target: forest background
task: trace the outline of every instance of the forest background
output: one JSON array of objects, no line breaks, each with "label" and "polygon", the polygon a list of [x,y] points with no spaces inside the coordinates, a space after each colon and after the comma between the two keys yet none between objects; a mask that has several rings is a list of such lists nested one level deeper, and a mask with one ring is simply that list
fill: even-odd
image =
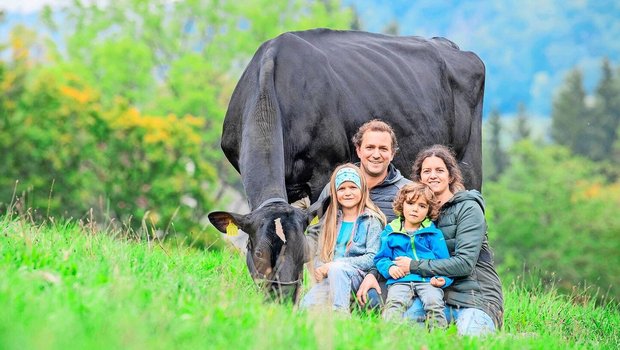
[{"label": "forest background", "polygon": [[496,264],[505,284],[518,280],[557,287],[562,291],[604,301],[620,300],[620,177],[620,67],[619,20],[620,6],[612,1],[549,1],[499,2],[486,6],[463,2],[347,1],[256,0],[239,3],[218,1],[123,0],[99,4],[83,1],[59,1],[30,13],[0,1],[0,151],[0,214],[30,215],[37,220],[68,218],[103,227],[120,226],[142,237],[183,241],[198,249],[219,250],[225,243],[205,217],[209,211],[235,205],[243,191],[239,179],[219,149],[221,126],[229,98],[241,72],[260,43],[286,31],[313,28],[358,29],[404,35],[445,36],[481,56],[487,67],[484,137],[484,195],[488,206],[489,238],[496,254]]}]

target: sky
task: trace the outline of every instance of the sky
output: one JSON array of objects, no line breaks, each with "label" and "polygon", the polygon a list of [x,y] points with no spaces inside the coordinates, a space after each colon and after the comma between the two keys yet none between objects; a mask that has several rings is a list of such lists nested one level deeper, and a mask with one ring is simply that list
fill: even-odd
[{"label": "sky", "polygon": [[31,13],[38,10],[42,8],[46,5],[58,6],[68,4],[72,1],[70,0],[0,0],[0,9],[4,10],[8,12],[20,13],[24,14]]}]

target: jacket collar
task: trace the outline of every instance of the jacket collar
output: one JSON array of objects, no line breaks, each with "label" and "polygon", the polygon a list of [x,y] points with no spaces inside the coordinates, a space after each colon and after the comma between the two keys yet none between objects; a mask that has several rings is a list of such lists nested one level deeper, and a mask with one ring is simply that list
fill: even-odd
[{"label": "jacket collar", "polygon": [[[392,233],[397,233],[406,234],[406,230],[404,228],[404,220],[402,217],[398,217],[389,224],[392,228]],[[421,234],[429,231],[435,228],[434,223],[427,217],[421,224],[419,229],[414,232],[415,235]]]}]

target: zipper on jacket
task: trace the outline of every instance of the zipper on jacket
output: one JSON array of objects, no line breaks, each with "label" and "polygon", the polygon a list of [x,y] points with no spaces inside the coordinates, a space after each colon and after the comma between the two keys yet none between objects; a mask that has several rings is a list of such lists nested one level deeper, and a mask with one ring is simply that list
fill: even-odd
[{"label": "zipper on jacket", "polygon": [[411,243],[412,251],[414,258],[414,260],[418,261],[419,259],[417,255],[416,249],[415,246],[415,233],[410,237]]}]

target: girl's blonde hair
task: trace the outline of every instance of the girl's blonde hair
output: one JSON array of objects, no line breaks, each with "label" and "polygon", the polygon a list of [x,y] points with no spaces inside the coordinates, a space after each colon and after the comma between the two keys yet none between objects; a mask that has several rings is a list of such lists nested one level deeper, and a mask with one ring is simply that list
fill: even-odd
[{"label": "girl's blonde hair", "polygon": [[[337,189],[335,186],[335,181],[338,171],[344,168],[351,168],[359,175],[361,182],[361,199],[358,205],[358,216],[363,213],[368,208],[372,215],[376,216],[385,226],[386,220],[385,216],[372,201],[369,196],[369,191],[366,180],[361,171],[357,166],[351,163],[347,163],[337,167],[333,172],[331,176],[329,185],[331,198],[330,203],[326,211],[324,220],[319,237],[319,257],[324,262],[329,262],[333,260],[334,256],[334,251],[338,234],[337,219],[340,208],[337,198]],[[353,232],[347,246],[352,242],[355,232]]]},{"label": "girl's blonde hair", "polygon": [[421,197],[425,199],[429,206],[429,210],[427,215],[431,220],[435,220],[438,216],[439,212],[439,206],[435,194],[429,186],[425,184],[417,182],[413,182],[407,184],[400,189],[396,196],[396,198],[393,203],[393,210],[397,216],[402,217],[403,215],[403,206],[405,202],[411,204]]}]

